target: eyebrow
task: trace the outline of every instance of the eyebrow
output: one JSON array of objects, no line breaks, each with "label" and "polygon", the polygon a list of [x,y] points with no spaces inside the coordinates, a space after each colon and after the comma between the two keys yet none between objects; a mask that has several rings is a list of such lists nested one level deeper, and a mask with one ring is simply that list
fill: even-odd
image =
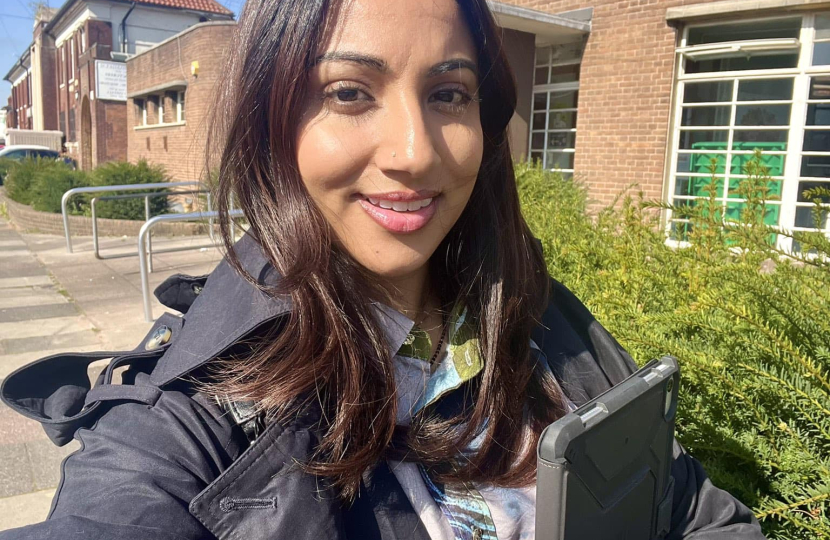
[{"label": "eyebrow", "polygon": [[[345,62],[352,63],[371,68],[381,73],[388,72],[388,64],[383,60],[377,57],[361,53],[348,51],[333,51],[322,54],[313,61],[313,67],[324,62]],[[477,64],[465,58],[453,58],[434,65],[427,70],[427,78],[433,78],[454,71],[462,69],[468,69],[478,76]]]}]

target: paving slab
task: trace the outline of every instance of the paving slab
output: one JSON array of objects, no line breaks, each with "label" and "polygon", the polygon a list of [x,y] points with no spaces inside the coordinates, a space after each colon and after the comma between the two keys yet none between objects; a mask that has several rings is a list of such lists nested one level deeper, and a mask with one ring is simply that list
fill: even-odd
[{"label": "paving slab", "polygon": [[52,281],[48,275],[37,275],[35,276],[28,276],[5,278],[0,278],[0,289],[19,287],[28,287],[40,285],[51,285]]},{"label": "paving slab", "polygon": [[55,493],[55,488],[11,497],[0,498],[0,531],[12,529],[33,523],[42,521],[48,516]]}]

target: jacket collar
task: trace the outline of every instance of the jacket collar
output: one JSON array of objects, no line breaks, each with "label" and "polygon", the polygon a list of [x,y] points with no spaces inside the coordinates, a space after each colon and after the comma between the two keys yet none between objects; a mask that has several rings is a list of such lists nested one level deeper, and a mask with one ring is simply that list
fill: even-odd
[{"label": "jacket collar", "polygon": [[[182,328],[173,336],[169,347],[152,374],[152,383],[161,386],[185,375],[220,355],[240,339],[262,325],[290,313],[293,305],[289,297],[272,298],[247,281],[234,270],[227,260],[223,260],[208,277],[202,290],[185,314]],[[258,242],[251,235],[247,234],[233,246],[242,267],[260,283],[272,285],[281,278],[265,256]],[[392,308],[379,303],[374,303],[378,318],[387,338],[391,354],[397,353],[413,326],[412,321]]]}]

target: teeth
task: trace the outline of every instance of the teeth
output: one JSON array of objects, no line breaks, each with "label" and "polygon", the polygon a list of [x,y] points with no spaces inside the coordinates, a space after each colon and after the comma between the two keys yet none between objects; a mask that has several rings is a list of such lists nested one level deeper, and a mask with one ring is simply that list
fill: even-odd
[{"label": "teeth", "polygon": [[373,205],[385,209],[392,209],[397,212],[416,211],[430,205],[433,199],[433,198],[407,202],[403,201],[391,201],[371,198],[367,198],[368,202]]}]

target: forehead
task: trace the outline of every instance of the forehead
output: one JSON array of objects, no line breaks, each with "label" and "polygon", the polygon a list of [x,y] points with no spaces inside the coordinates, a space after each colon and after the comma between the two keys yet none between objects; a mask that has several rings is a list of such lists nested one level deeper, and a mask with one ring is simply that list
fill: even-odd
[{"label": "forehead", "polygon": [[346,50],[368,53],[378,56],[391,63],[421,57],[451,57],[456,54],[475,58],[475,47],[456,0],[345,0],[338,12],[329,39],[323,44],[321,53]]}]

